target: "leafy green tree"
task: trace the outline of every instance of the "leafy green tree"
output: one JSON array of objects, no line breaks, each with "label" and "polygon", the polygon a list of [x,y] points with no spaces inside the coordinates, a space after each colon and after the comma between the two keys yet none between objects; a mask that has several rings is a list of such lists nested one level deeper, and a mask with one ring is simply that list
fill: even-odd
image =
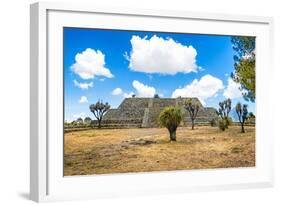
[{"label": "leafy green tree", "polygon": [[101,102],[103,101],[98,101],[97,103],[90,105],[90,108],[89,106],[91,112],[93,113],[96,118],[98,122],[98,128],[101,128],[101,122],[104,115],[110,108],[110,106],[107,102],[105,103]]},{"label": "leafy green tree", "polygon": [[239,121],[241,126],[241,132],[244,133],[245,133],[244,126],[244,124],[247,118],[248,114],[248,112],[247,105],[245,104],[242,105],[241,103],[237,103],[236,108],[236,112],[238,116]]},{"label": "leafy green tree", "polygon": [[255,118],[255,114],[254,116],[253,112],[249,112],[249,113],[248,117],[251,118]]},{"label": "leafy green tree", "polygon": [[83,124],[83,119],[80,117],[75,121],[79,124]]},{"label": "leafy green tree", "polygon": [[256,116],[252,113],[254,112],[249,112],[248,116],[246,120],[246,123],[254,124],[256,120]]},{"label": "leafy green tree", "polygon": [[77,126],[77,122],[74,120],[69,124],[73,127]]},{"label": "leafy green tree", "polygon": [[232,37],[231,40],[233,48],[236,53],[234,56],[234,72],[230,74],[233,80],[241,85],[240,90],[246,91],[242,93],[245,100],[254,102],[255,100],[255,45],[255,37],[247,37],[235,36],[237,37]]},{"label": "leafy green tree", "polygon": [[180,124],[183,118],[183,114],[180,108],[176,106],[170,106],[163,109],[160,114],[159,117],[160,124],[168,129],[170,136],[170,141],[176,141],[176,132],[177,128]]},{"label": "leafy green tree", "polygon": [[217,111],[216,112],[217,114],[221,119],[219,123],[219,127],[225,127],[222,129],[220,129],[224,131],[230,124],[230,120],[229,113],[231,110],[231,99],[226,99],[228,100],[225,100],[221,102],[219,102],[219,107]]},{"label": "leafy green tree", "polygon": [[185,101],[185,108],[189,113],[192,124],[192,130],[194,130],[195,119],[196,119],[199,109],[199,105],[197,103],[193,103],[191,99],[189,99],[189,101],[188,99],[186,103]]},{"label": "leafy green tree", "polygon": [[91,125],[92,119],[89,117],[85,117],[84,122],[84,123],[89,125],[90,123]]}]

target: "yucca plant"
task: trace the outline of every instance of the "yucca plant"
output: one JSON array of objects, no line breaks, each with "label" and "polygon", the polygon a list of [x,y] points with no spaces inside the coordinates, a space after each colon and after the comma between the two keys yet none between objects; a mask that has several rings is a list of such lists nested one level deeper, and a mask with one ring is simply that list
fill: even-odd
[{"label": "yucca plant", "polygon": [[245,122],[248,116],[248,112],[247,105],[245,104],[242,105],[241,103],[237,103],[236,108],[236,112],[238,116],[239,121],[241,126],[241,133],[244,133],[245,132],[244,125]]},{"label": "yucca plant", "polygon": [[170,141],[176,141],[176,132],[177,128],[180,124],[183,118],[183,114],[180,108],[176,106],[170,106],[165,108],[160,112],[159,119],[160,124],[168,129],[169,133]]}]

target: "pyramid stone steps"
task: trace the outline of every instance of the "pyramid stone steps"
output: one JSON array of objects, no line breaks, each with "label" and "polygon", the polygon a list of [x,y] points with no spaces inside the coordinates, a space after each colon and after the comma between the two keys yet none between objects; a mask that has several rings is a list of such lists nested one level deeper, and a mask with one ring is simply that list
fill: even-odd
[{"label": "pyramid stone steps", "polygon": [[184,107],[186,101],[190,100],[194,103],[198,104],[200,109],[199,109],[195,123],[198,124],[205,124],[209,123],[213,119],[217,119],[217,115],[214,108],[203,107],[199,100],[196,98],[135,98],[126,98],[120,105],[117,109],[111,109],[105,114],[102,122],[104,126],[108,127],[112,126],[113,127],[159,127],[159,123],[158,119],[161,112],[165,107],[172,106],[180,106],[184,114],[183,125],[187,125],[191,123],[188,111]]}]

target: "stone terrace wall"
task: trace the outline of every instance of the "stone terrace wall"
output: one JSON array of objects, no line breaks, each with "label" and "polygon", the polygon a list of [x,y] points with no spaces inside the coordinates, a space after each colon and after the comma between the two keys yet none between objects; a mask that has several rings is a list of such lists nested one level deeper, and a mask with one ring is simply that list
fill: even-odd
[{"label": "stone terrace wall", "polygon": [[173,106],[177,105],[181,107],[184,113],[184,119],[182,124],[186,126],[190,124],[190,118],[188,112],[184,108],[184,103],[189,99],[191,99],[193,103],[197,103],[200,107],[197,118],[195,122],[198,124],[207,124],[213,119],[217,118],[216,112],[214,108],[204,108],[200,102],[197,98],[175,98],[177,99],[169,98],[126,98],[120,105],[117,109],[110,109],[105,115],[103,119],[102,123],[104,127],[159,127],[158,118],[160,113],[165,107],[169,106]]},{"label": "stone terrace wall", "polygon": [[125,98],[123,102],[122,102],[118,108],[119,109],[125,110],[130,109],[128,110],[137,109],[143,109],[148,107],[149,100],[152,98]]}]

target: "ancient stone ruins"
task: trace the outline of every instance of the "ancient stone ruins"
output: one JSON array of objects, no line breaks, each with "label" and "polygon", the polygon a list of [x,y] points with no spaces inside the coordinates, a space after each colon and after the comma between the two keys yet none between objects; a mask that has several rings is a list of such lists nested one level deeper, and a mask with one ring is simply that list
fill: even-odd
[{"label": "ancient stone ruins", "polygon": [[115,128],[124,127],[159,127],[158,118],[160,113],[165,107],[170,106],[174,106],[176,105],[181,107],[184,113],[184,118],[182,126],[187,126],[191,124],[190,118],[188,112],[184,108],[184,104],[188,99],[192,99],[193,103],[197,103],[200,107],[195,123],[199,125],[209,124],[212,119],[217,119],[216,109],[209,107],[203,107],[198,98],[143,98],[136,98],[127,98],[123,100],[123,101],[117,109],[110,109],[104,116],[102,122],[102,127],[117,127]]}]

